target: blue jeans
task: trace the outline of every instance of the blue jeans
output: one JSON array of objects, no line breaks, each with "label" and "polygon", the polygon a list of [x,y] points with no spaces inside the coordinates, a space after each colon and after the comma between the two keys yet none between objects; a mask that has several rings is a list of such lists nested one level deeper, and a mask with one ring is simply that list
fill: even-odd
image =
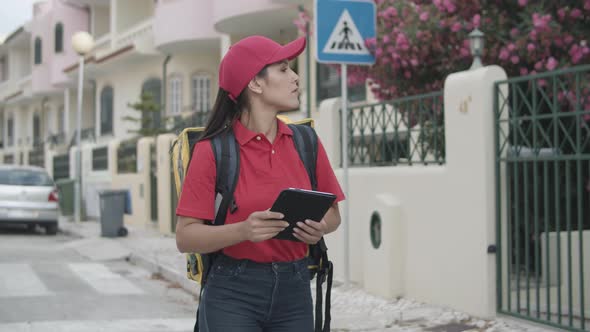
[{"label": "blue jeans", "polygon": [[208,276],[208,280],[203,291],[199,308],[199,332],[313,332],[313,306],[310,285],[310,276],[307,258],[292,262],[284,262],[263,264],[247,260],[236,260],[220,254],[215,261]]}]

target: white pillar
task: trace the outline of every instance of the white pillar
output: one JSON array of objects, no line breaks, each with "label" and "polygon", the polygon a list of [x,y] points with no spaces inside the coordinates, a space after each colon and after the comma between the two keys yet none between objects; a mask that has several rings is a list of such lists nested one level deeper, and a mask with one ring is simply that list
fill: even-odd
[{"label": "white pillar", "polygon": [[220,40],[221,48],[220,46],[221,54],[221,58],[223,58],[228,51],[231,45],[231,40],[229,35],[225,34],[222,34]]},{"label": "white pillar", "polygon": [[[451,245],[440,249],[439,253],[449,257],[447,271],[442,271],[436,278],[448,287],[437,295],[436,303],[447,298],[446,305],[479,317],[493,317],[496,312],[496,255],[486,253],[487,246],[496,244],[495,146],[494,141],[495,129],[494,108],[494,82],[506,79],[506,72],[498,66],[486,66],[478,69],[451,74],[446,79],[444,89],[446,164],[448,179],[452,179],[453,195],[452,206],[464,206],[457,219],[447,223],[452,232],[463,233],[459,245]],[[469,271],[470,277],[465,279],[465,271]],[[462,259],[452,259],[452,257],[462,257]]]},{"label": "white pillar", "polygon": [[117,33],[117,7],[118,1],[116,0],[110,0],[110,37],[111,49],[114,49],[116,45],[116,40],[115,40]]},{"label": "white pillar", "polygon": [[64,129],[64,135],[65,143],[68,144],[69,142],[70,137],[69,136],[71,131],[70,130],[70,115],[71,117],[70,108],[70,89],[65,87],[64,92],[64,117],[63,121],[64,121],[63,125]]}]

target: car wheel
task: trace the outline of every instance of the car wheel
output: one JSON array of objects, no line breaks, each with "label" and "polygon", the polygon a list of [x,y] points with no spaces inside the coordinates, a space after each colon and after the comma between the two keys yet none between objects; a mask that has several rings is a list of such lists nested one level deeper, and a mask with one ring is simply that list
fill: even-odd
[{"label": "car wheel", "polygon": [[45,226],[47,236],[48,235],[56,235],[58,230],[58,228],[57,224],[50,224]]}]

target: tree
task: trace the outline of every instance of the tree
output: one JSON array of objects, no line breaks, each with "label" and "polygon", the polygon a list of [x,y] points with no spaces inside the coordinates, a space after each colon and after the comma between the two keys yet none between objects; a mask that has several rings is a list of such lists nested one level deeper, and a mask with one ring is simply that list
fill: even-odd
[{"label": "tree", "polygon": [[140,136],[155,136],[167,132],[167,130],[162,126],[163,120],[161,114],[161,105],[155,102],[153,95],[148,92],[143,92],[140,96],[140,101],[133,103],[129,103],[128,106],[136,111],[140,112],[140,117],[128,116],[123,117],[123,120],[133,122],[139,124],[139,129],[135,130],[128,130],[128,132],[137,134]]},{"label": "tree", "polygon": [[[588,37],[590,33],[590,0],[562,0],[548,1],[510,0],[402,0],[376,0],[378,8],[378,38],[366,42],[375,55],[377,60],[373,67],[350,66],[348,84],[363,82],[368,78],[373,92],[379,99],[388,99],[440,90],[447,74],[467,69],[472,61],[469,49],[468,34],[476,27],[485,32],[485,45],[483,60],[484,64],[497,64],[504,68],[509,76],[527,75],[590,62],[590,52]],[[590,97],[585,102],[590,106]]]}]

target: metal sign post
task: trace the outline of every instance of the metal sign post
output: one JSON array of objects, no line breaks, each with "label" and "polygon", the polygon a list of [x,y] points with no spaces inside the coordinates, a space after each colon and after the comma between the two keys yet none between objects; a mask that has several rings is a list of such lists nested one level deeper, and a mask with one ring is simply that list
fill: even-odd
[{"label": "metal sign post", "polygon": [[341,138],[343,178],[342,184],[346,199],[343,203],[342,227],[344,234],[344,282],[348,287],[350,280],[350,242],[349,184],[348,165],[349,161],[348,148],[348,121],[347,64],[362,65],[371,65],[376,61],[373,55],[366,46],[365,40],[376,37],[376,7],[373,0],[315,0],[314,6],[315,12],[314,25],[316,33],[315,44],[317,62],[323,63],[334,63],[341,64]]}]

